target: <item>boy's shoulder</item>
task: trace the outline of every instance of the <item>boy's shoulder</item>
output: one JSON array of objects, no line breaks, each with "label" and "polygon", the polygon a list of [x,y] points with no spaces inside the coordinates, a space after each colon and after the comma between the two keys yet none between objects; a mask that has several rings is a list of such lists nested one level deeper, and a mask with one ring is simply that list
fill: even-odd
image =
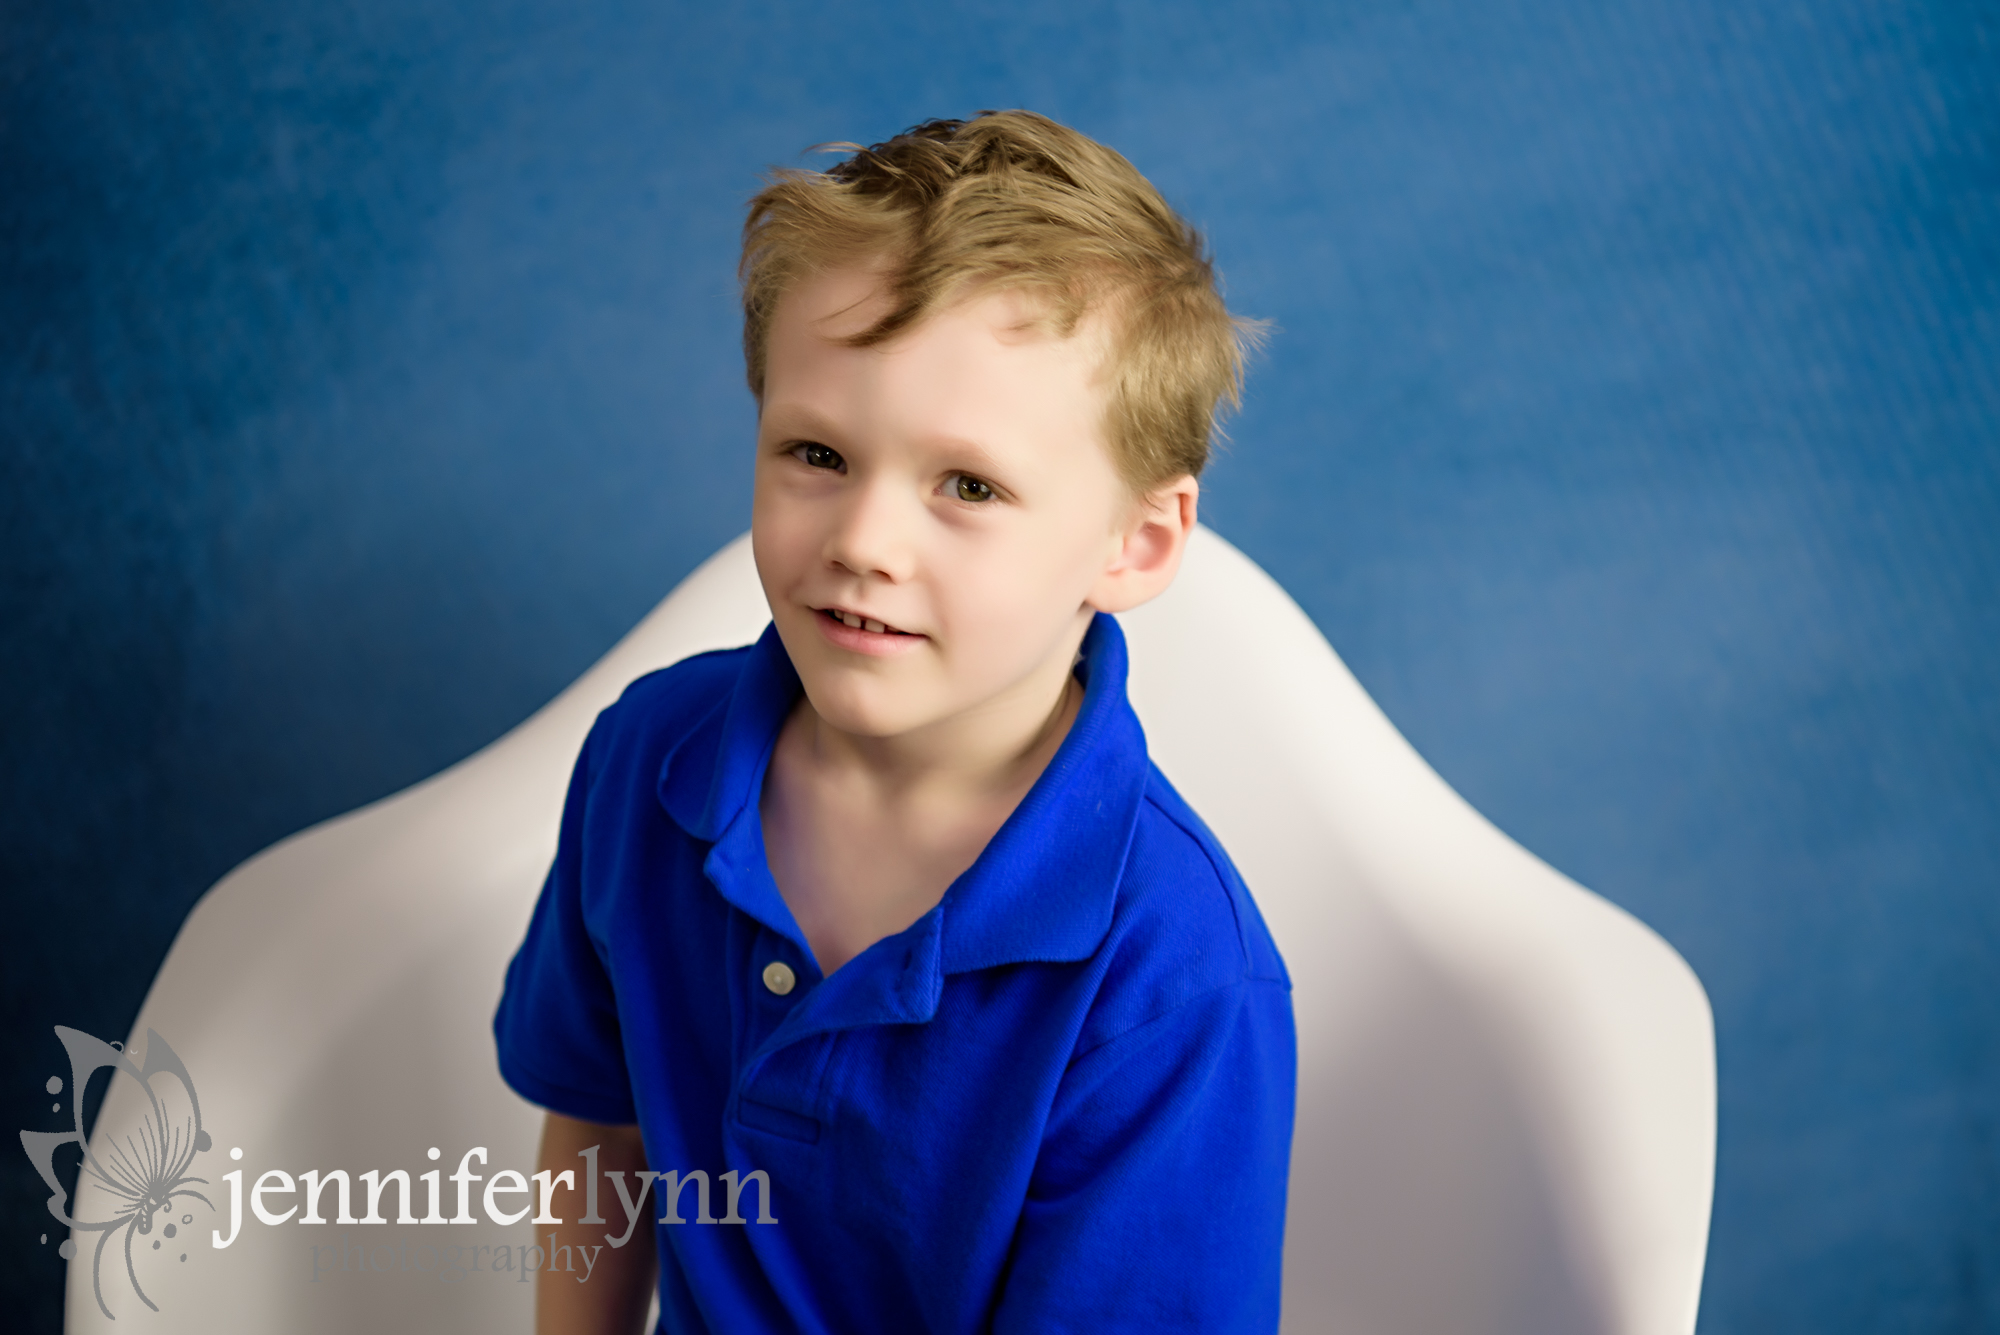
[{"label": "boy's shoulder", "polygon": [[616,756],[655,763],[699,732],[715,731],[753,647],[747,645],[698,653],[640,676],[627,685],[616,701],[599,713],[588,743],[598,768]]},{"label": "boy's shoulder", "polygon": [[1081,1046],[1087,1048],[1135,1028],[1207,992],[1226,987],[1270,985],[1289,992],[1291,984],[1284,962],[1245,882],[1215,835],[1150,760],[1144,798],[1139,805],[1107,941],[1107,977]]}]

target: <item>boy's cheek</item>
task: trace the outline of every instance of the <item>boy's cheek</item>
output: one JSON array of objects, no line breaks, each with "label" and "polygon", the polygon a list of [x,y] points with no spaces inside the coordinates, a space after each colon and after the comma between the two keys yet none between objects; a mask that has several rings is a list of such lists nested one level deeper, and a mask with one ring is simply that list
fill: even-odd
[{"label": "boy's cheek", "polygon": [[769,592],[777,592],[800,574],[805,556],[816,544],[809,511],[775,501],[757,504],[753,510],[751,535],[755,562]]}]

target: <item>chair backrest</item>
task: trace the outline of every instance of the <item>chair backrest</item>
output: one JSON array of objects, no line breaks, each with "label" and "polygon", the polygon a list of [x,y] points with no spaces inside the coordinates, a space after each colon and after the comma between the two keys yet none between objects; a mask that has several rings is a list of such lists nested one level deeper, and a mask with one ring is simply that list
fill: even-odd
[{"label": "chair backrest", "polygon": [[1287,1233],[1285,1330],[1386,1335],[1504,1332],[1688,1335],[1695,1323],[1712,1191],[1716,1105],[1712,1021],[1705,995],[1688,965],[1649,928],[1536,859],[1469,807],[1395,730],[1300,609],[1247,557],[1204,530],[1170,594],[1122,618],[1131,644],[1132,694],[1157,762],[1232,852],[1291,971],[1300,1042],[1300,1088]]},{"label": "chair backrest", "polygon": [[[1389,1335],[1503,1332],[1689,1335],[1706,1247],[1716,1103],[1710,1015],[1700,985],[1676,954],[1644,926],[1531,857],[1461,801],[1394,731],[1299,609],[1245,556],[1203,529],[1172,592],[1123,619],[1132,649],[1132,694],[1155,758],[1233,853],[1277,939],[1293,978],[1300,1039],[1300,1087],[1287,1236],[1285,1330]],[[134,1251],[150,1328],[209,1332],[530,1331],[532,1226],[262,1225],[251,1213],[249,1189],[265,1170],[408,1171],[423,1211],[421,1174],[441,1168],[446,1213],[456,1204],[449,1176],[473,1145],[489,1155],[471,1171],[532,1170],[540,1115],[498,1080],[489,1027],[506,961],[519,941],[552,850],[569,767],[593,716],[635,676],[701,649],[748,642],[767,618],[745,538],[703,565],[584,677],[525,723],[466,761],[404,792],[285,840],[234,870],[190,914],[142,1008],[132,1047],[157,1030],[188,1066],[216,1147],[195,1160],[217,1210],[194,1206],[178,1250]],[[116,1330],[104,1314],[143,1311],[115,1242],[94,1267],[94,1235],[81,1233],[69,1280],[68,1330]],[[133,1081],[114,1081],[91,1143],[100,1153],[140,1132],[147,1108]],[[210,1229],[231,1230],[226,1173],[239,1168],[243,1227],[226,1250],[211,1248]],[[84,1189],[77,1217],[105,1217],[105,1196]],[[335,1219],[337,1188],[326,1188],[320,1214]]]}]

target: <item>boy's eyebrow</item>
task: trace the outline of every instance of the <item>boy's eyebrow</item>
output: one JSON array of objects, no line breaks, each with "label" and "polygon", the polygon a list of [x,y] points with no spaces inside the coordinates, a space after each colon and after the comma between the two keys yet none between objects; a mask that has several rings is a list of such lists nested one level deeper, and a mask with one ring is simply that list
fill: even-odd
[{"label": "boy's eyebrow", "polygon": [[979,442],[955,435],[938,435],[924,438],[922,442],[925,448],[935,453],[944,454],[965,465],[971,471],[983,474],[998,474],[1010,471],[1004,462]]},{"label": "boy's eyebrow", "polygon": [[[947,455],[974,473],[999,475],[1011,472],[1007,464],[988,447],[973,439],[951,434],[921,436],[919,443],[927,453]],[[808,404],[776,401],[765,409],[765,417],[782,429],[780,435],[824,438],[831,443],[837,443],[844,433],[838,425]]]},{"label": "boy's eyebrow", "polygon": [[811,438],[837,443],[844,434],[837,424],[807,404],[779,401],[766,406],[760,414],[766,424],[775,424],[784,436]]}]

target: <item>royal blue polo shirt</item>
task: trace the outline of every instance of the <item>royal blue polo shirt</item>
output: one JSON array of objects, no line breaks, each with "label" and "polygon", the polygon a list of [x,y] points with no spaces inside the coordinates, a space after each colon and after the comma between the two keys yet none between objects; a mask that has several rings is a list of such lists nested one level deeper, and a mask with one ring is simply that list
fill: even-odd
[{"label": "royal blue polo shirt", "polygon": [[[1082,706],[1052,761],[985,849],[927,914],[823,977],[767,866],[758,797],[776,738],[802,687],[773,627],[749,647],[699,655],[637,680],[596,720],[574,769],[552,868],[506,982],[494,1025],[502,1075],[526,1099],[579,1120],[640,1126],[650,1170],[709,1175],[714,1218],[725,1219],[723,1171],[743,1185],[739,1222],[700,1223],[696,1187],[682,1187],[675,1221],[656,1226],[663,1330],[674,1332],[1274,1331],[1278,1326],[1283,1225],[1295,1089],[1295,1040],[1288,973],[1246,888],[1217,841],[1148,759],[1142,729],[1125,696],[1127,653],[1116,621],[1098,614],[1081,646]],[[598,1194],[611,1236],[624,1231],[624,1211],[608,1184]],[[758,1222],[756,1170],[769,1179],[771,1223]],[[781,992],[765,980],[775,961],[796,981]]]}]

